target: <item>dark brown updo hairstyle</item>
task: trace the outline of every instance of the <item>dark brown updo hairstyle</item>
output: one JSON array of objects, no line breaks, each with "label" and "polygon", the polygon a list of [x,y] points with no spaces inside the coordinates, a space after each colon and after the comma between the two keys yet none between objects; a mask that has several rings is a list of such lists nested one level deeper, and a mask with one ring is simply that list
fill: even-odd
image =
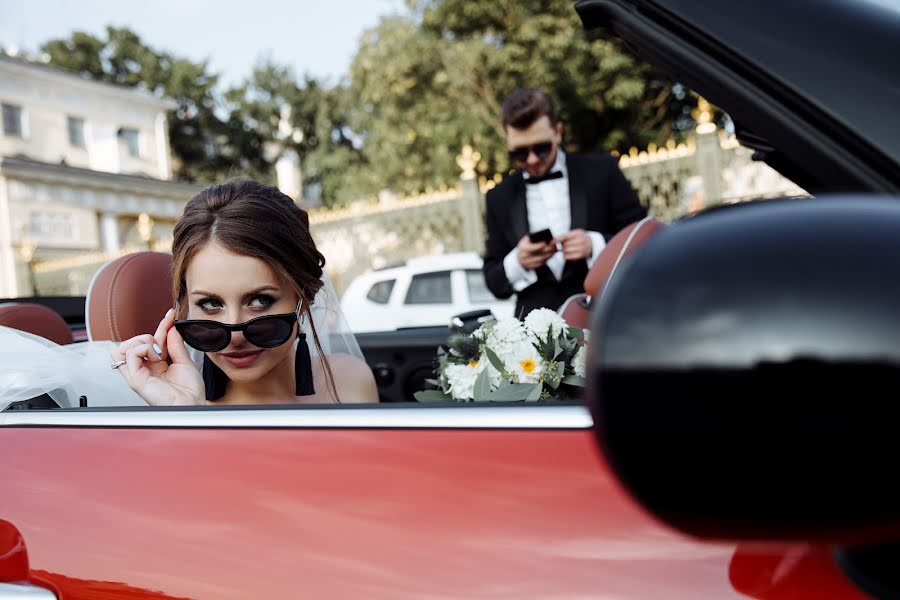
[{"label": "dark brown updo hairstyle", "polygon": [[189,201],[174,229],[173,252],[173,298],[179,311],[177,318],[186,318],[186,269],[195,254],[213,240],[235,253],[257,258],[268,264],[298,295],[302,302],[301,314],[310,324],[314,343],[322,360],[331,394],[338,401],[333,375],[320,343],[312,318],[310,303],[323,285],[322,278],[325,258],[317,249],[310,232],[308,214],[290,198],[275,187],[246,179],[234,179],[205,188]]}]

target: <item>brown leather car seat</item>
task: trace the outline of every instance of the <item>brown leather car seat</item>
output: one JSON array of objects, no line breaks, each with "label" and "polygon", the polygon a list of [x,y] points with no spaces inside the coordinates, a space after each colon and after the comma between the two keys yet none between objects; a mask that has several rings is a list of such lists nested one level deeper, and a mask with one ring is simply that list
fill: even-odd
[{"label": "brown leather car seat", "polygon": [[612,277],[623,259],[664,227],[663,223],[651,217],[647,217],[625,227],[610,239],[592,266],[584,282],[586,293],[574,295],[566,300],[558,312],[570,326],[583,328],[589,325],[591,301],[600,297],[606,284]]},{"label": "brown leather car seat", "polygon": [[154,333],[160,321],[168,309],[172,307],[171,284],[173,260],[171,254],[145,251],[124,255],[104,265],[94,276],[89,287],[86,300],[85,314],[88,338],[92,340],[122,341],[143,333]]},{"label": "brown leather car seat", "polygon": [[42,337],[61,345],[73,343],[73,335],[68,325],[61,315],[48,307],[39,304],[29,303],[2,303],[0,307],[0,325],[31,333]]}]

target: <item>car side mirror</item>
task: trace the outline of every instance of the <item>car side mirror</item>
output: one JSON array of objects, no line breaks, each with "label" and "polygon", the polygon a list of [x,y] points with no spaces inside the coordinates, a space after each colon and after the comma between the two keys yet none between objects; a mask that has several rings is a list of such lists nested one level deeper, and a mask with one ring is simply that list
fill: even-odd
[{"label": "car side mirror", "polygon": [[466,335],[470,334],[479,328],[483,323],[491,320],[495,320],[495,317],[490,309],[481,309],[456,315],[450,320],[449,328],[455,332]]},{"label": "car side mirror", "polygon": [[900,491],[893,480],[900,446],[900,198],[845,196],[829,198],[766,201],[719,208],[677,223],[658,233],[630,258],[594,308],[587,399],[594,417],[596,441],[621,484],[651,513],[681,531],[708,539],[749,540],[813,540],[865,545],[900,539]]}]

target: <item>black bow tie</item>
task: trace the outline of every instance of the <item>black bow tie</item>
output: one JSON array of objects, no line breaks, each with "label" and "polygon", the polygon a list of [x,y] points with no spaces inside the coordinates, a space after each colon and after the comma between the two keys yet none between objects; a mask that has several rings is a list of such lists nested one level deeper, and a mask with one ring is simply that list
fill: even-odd
[{"label": "black bow tie", "polygon": [[552,171],[543,176],[526,178],[525,183],[530,185],[533,184],[537,184],[545,181],[563,178],[564,176],[561,171]]}]

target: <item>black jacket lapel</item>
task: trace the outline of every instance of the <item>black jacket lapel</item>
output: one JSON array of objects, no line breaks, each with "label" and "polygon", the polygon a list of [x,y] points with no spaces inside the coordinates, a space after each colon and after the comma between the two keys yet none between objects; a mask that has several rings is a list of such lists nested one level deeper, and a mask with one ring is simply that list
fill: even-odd
[{"label": "black jacket lapel", "polygon": [[583,166],[578,155],[566,154],[566,164],[569,186],[570,208],[571,221],[570,230],[587,228],[587,197],[585,187]]},{"label": "black jacket lapel", "polygon": [[510,226],[513,238],[512,243],[517,244],[520,239],[529,231],[529,225],[527,215],[527,205],[524,178],[521,172],[517,172],[514,176],[512,195],[510,209]]},{"label": "black jacket lapel", "polygon": [[[583,164],[578,155],[566,154],[566,165],[568,177],[570,205],[570,230],[579,229],[587,229],[587,196],[584,180],[586,176],[583,169]],[[561,279],[565,279],[571,276],[576,263],[567,262],[563,270]]]}]

